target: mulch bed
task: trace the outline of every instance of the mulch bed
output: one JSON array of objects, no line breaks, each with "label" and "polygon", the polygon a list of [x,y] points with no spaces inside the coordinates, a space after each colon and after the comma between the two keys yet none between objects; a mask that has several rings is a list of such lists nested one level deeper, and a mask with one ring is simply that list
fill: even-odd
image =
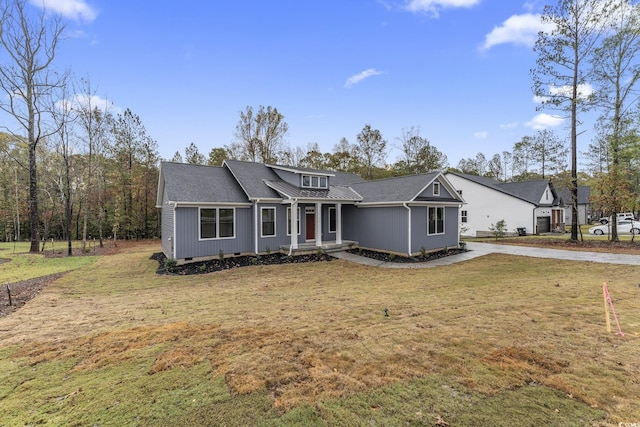
[{"label": "mulch bed", "polygon": [[166,266],[166,256],[162,253],[154,253],[151,258],[159,263],[158,274],[169,274],[182,275],[203,274],[235,268],[257,265],[272,265],[298,263],[319,262],[327,262],[336,259],[326,254],[318,254],[291,256],[287,256],[280,253],[274,253],[266,255],[257,256],[242,256],[225,258],[221,260],[217,259],[207,261],[195,262],[177,266]]},{"label": "mulch bed", "polygon": [[381,252],[359,249],[351,249],[346,252],[381,261],[397,263],[417,263],[426,262],[461,253],[466,252],[467,249],[455,248],[445,250],[427,253],[411,257],[397,255]]}]

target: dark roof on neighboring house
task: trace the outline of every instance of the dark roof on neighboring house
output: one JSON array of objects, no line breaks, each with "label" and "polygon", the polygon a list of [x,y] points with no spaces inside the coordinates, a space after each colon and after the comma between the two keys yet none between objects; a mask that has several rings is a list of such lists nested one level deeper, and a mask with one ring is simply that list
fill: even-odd
[{"label": "dark roof on neighboring house", "polygon": [[447,174],[455,175],[476,183],[536,205],[540,205],[540,200],[545,189],[550,186],[554,196],[554,206],[559,201],[558,196],[552,184],[547,179],[541,179],[529,181],[505,183],[500,182],[490,178],[473,175],[454,172],[447,172]]},{"label": "dark roof on neighboring house", "polygon": [[[590,186],[578,186],[578,205],[585,205],[590,204]],[[558,195],[561,204],[567,205],[571,205],[571,193],[569,189],[563,189],[558,191]]]},{"label": "dark roof on neighboring house", "polygon": [[226,203],[247,203],[248,199],[229,171],[223,167],[186,164],[182,163],[162,162],[160,173],[162,178],[161,183],[167,194],[167,200],[173,202],[200,203],[211,203],[215,202]]},{"label": "dark roof on neighboring house", "polygon": [[414,200],[439,174],[439,172],[431,172],[431,173],[403,176],[399,177],[354,183],[349,186],[363,197],[362,203],[406,202]]}]

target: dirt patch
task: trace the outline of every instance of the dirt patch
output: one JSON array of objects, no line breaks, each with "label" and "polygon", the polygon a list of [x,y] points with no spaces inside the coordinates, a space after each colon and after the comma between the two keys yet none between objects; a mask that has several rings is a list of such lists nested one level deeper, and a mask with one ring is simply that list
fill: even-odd
[{"label": "dirt patch", "polygon": [[[46,276],[3,285],[0,289],[0,317],[8,315],[14,312],[23,306],[27,302],[36,296],[49,284],[53,282],[63,275],[63,273],[59,273]],[[11,297],[11,306],[9,303],[9,294]]]}]

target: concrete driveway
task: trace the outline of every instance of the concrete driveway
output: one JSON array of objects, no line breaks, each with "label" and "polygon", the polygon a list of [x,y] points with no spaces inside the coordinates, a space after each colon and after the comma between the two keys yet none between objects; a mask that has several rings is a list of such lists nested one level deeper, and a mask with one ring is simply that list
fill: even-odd
[{"label": "concrete driveway", "polygon": [[395,263],[380,261],[345,252],[331,253],[334,257],[365,265],[387,268],[427,268],[448,265],[494,253],[543,258],[592,262],[613,264],[632,265],[640,265],[640,255],[613,254],[609,253],[574,251],[521,246],[474,242],[467,242],[467,252],[438,259],[432,261],[417,263]]}]

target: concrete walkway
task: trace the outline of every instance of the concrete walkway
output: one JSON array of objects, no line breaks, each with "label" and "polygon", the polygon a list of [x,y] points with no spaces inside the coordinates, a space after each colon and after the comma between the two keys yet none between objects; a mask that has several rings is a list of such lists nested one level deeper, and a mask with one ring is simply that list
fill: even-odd
[{"label": "concrete walkway", "polygon": [[609,253],[574,251],[521,246],[473,242],[467,242],[467,252],[438,259],[432,261],[416,263],[394,263],[381,261],[345,252],[338,252],[330,254],[337,258],[364,265],[387,268],[428,268],[448,265],[494,253],[543,258],[591,262],[628,265],[640,265],[640,255],[613,254]]}]

